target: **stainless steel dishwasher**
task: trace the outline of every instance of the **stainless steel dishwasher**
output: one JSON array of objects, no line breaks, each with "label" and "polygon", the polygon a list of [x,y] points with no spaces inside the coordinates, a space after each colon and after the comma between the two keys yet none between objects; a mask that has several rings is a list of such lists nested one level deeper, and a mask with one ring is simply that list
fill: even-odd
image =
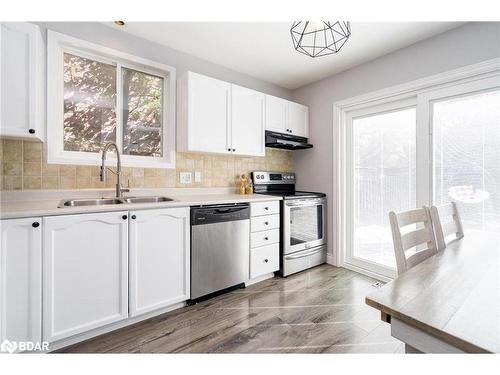
[{"label": "stainless steel dishwasher", "polygon": [[204,299],[232,287],[243,286],[249,275],[250,208],[249,204],[233,204],[229,205],[216,205],[191,208],[191,303]]}]

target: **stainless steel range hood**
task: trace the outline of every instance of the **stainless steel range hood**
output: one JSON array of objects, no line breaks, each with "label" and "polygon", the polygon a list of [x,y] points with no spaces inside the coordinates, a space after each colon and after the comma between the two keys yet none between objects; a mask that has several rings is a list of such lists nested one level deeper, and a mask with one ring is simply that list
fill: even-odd
[{"label": "stainless steel range hood", "polygon": [[313,145],[308,143],[308,139],[304,137],[295,136],[271,131],[265,131],[265,143],[266,147],[293,150],[313,148]]}]

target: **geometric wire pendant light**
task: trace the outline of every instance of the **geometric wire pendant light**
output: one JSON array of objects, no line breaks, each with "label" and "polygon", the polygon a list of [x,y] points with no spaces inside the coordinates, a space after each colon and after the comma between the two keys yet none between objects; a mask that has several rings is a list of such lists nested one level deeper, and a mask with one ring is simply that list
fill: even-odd
[{"label": "geometric wire pendant light", "polygon": [[351,34],[350,23],[342,21],[320,21],[316,22],[304,21],[297,21],[292,24],[291,30],[290,30],[294,46],[296,50],[311,57],[318,57],[337,53],[347,41]]}]

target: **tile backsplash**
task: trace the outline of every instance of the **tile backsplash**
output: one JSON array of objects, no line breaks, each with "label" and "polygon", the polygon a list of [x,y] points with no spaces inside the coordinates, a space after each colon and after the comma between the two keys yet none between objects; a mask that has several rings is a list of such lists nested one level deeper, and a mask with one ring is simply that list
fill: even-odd
[{"label": "tile backsplash", "polygon": [[[251,157],[204,154],[176,153],[176,169],[123,168],[123,184],[132,188],[184,187],[229,187],[234,186],[238,175],[256,170],[294,171],[292,152],[286,150],[266,149],[266,157]],[[76,189],[114,187],[116,180],[114,175],[109,174],[107,185],[99,181],[99,166],[61,165],[47,164],[45,145],[40,142],[5,139],[0,139],[1,190],[56,189]],[[179,172],[191,172],[193,183],[189,184],[179,184]],[[194,171],[201,171],[201,182],[194,183]],[[112,163],[110,167],[115,168]]]}]

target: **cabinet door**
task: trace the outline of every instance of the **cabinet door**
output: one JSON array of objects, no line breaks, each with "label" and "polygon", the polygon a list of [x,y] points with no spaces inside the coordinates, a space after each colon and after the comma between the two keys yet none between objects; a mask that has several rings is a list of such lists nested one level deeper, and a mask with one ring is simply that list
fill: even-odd
[{"label": "cabinet door", "polygon": [[23,218],[23,219],[0,220],[1,241],[0,254],[0,343],[5,340],[16,341],[25,341],[40,342],[42,338],[41,313],[42,284],[41,275],[41,248],[42,242],[40,218]]},{"label": "cabinet door", "polygon": [[127,212],[102,213],[45,217],[43,221],[43,308],[44,340],[51,342],[62,339],[127,318],[128,314],[128,227]]},{"label": "cabinet door", "polygon": [[265,125],[266,130],[282,133],[286,133],[286,121],[287,101],[283,99],[274,96],[266,95],[266,127]]},{"label": "cabinet door", "polygon": [[265,94],[236,85],[231,85],[231,123],[232,145],[232,153],[240,155],[265,156],[265,131],[264,114]]},{"label": "cabinet door", "polygon": [[287,127],[290,130],[289,133],[298,136],[304,137],[308,138],[308,107],[297,103],[288,102]]},{"label": "cabinet door", "polygon": [[44,140],[44,93],[44,46],[39,27],[30,23],[0,23],[0,135],[6,136],[32,138]]},{"label": "cabinet door", "polygon": [[188,82],[188,147],[189,151],[211,152],[218,153],[230,153],[230,130],[228,125],[229,117],[230,84],[225,82],[193,73],[189,73]]},{"label": "cabinet door", "polygon": [[190,288],[189,284],[190,278],[189,268],[190,264],[190,235],[189,208],[170,208],[166,209],[159,209],[130,212],[130,315],[134,316],[159,309],[189,299]]}]

